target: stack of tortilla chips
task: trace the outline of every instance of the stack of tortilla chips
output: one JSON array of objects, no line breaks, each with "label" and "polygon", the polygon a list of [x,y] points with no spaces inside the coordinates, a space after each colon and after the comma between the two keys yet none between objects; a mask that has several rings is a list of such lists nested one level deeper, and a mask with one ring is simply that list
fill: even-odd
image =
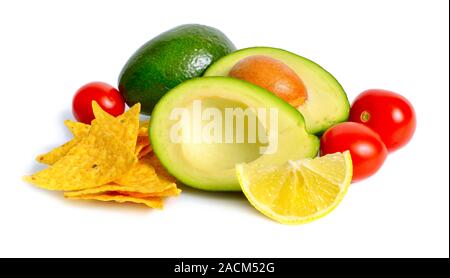
[{"label": "stack of tortilla chips", "polygon": [[93,101],[93,109],[95,118],[90,125],[66,120],[65,124],[73,134],[73,139],[48,153],[38,156],[37,161],[48,164],[49,167],[30,176],[26,176],[25,180],[37,186],[50,190],[59,190],[64,191],[64,196],[71,199],[88,199],[104,201],[128,202],[141,203],[153,208],[163,208],[163,197],[176,196],[181,192],[175,184],[175,179],[166,172],[152,151],[148,134],[148,121],[139,122],[140,103],[135,105],[122,115],[116,118],[101,109],[97,103]]}]

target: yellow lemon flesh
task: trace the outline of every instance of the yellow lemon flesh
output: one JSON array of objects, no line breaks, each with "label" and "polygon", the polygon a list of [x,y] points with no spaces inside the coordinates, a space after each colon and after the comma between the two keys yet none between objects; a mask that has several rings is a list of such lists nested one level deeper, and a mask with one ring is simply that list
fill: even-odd
[{"label": "yellow lemon flesh", "polygon": [[258,165],[244,164],[238,164],[236,168],[237,176],[243,192],[251,204],[262,213],[272,219],[285,224],[301,224],[313,221],[326,215],[337,206],[345,195],[352,178],[352,163],[350,153],[346,151],[312,159],[306,159],[294,161],[290,160],[284,164],[270,167],[258,167]]}]

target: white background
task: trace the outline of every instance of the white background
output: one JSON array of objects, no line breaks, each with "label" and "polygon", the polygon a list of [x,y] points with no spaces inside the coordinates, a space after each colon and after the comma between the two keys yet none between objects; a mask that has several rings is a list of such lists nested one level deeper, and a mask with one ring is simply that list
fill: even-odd
[{"label": "white background", "polygon": [[[103,256],[148,257],[209,256],[238,257],[449,257],[449,27],[448,1],[204,1],[163,1],[0,1],[0,84],[1,105],[0,184],[0,257],[54,257]],[[142,44],[161,32],[183,23],[201,23],[220,28],[239,48],[260,45],[281,47],[312,59],[328,69],[343,84],[351,101],[360,91],[375,87],[390,89],[402,93],[415,105],[418,119],[418,128],[412,142],[405,148],[391,155],[376,176],[352,186],[342,204],[328,216],[316,222],[301,226],[283,226],[263,217],[239,194],[208,193],[187,189],[179,197],[168,200],[163,211],[149,210],[139,206],[108,203],[64,200],[61,193],[40,190],[22,182],[20,177],[42,168],[33,161],[35,156],[67,140],[69,136],[63,125],[63,119],[72,119],[70,107],[73,93],[86,82],[100,80],[116,85],[118,74],[129,56]]]}]

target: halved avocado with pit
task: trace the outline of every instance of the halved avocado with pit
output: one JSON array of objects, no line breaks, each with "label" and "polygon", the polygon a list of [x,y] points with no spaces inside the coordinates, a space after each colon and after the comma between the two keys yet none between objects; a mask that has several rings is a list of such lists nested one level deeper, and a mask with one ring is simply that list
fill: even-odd
[{"label": "halved avocado with pit", "polygon": [[308,59],[282,49],[267,47],[253,47],[236,51],[228,55],[223,57],[209,67],[203,76],[228,76],[233,66],[245,58],[258,55],[269,57],[280,61],[296,72],[298,76],[303,82],[307,91],[307,99],[303,104],[296,108],[303,114],[308,132],[316,134],[320,134],[333,125],[347,120],[349,115],[350,106],[345,91],[336,79],[326,70],[314,62]]},{"label": "halved avocado with pit", "polygon": [[[235,174],[235,164],[244,162],[265,165],[276,165],[291,160],[317,156],[320,141],[317,137],[308,133],[305,128],[303,117],[300,112],[268,91],[251,83],[228,77],[203,77],[186,81],[170,91],[158,102],[153,111],[150,128],[150,137],[154,151],[165,168],[182,183],[200,189],[216,191],[239,191],[240,187]],[[235,138],[230,142],[225,140],[226,127],[230,120],[226,115],[231,111],[254,111],[255,125],[258,131],[265,134],[270,133],[266,141],[260,140],[252,141],[247,138],[251,128],[249,117],[244,123],[244,141],[240,142]],[[222,141],[206,142],[192,139],[200,132],[192,133],[191,124],[202,118],[198,127],[201,133],[211,124],[211,118],[202,115],[209,111],[217,111],[223,121]],[[234,117],[230,125],[234,135],[239,134],[237,122]],[[191,115],[189,122],[183,121],[181,115]],[[277,145],[271,152],[264,152],[262,149]],[[258,109],[268,112],[263,118]],[[198,110],[201,103],[201,114],[195,115]],[[278,111],[271,115],[269,111]],[[275,118],[269,118],[276,114]]]}]

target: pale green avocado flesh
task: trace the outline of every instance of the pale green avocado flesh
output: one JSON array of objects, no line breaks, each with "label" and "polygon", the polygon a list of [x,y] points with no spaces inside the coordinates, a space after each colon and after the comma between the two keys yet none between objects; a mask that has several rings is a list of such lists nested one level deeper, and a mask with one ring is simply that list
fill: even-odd
[{"label": "pale green avocado flesh", "polygon": [[350,106],[345,92],[342,87],[332,75],[320,66],[310,60],[287,51],[281,49],[266,47],[254,47],[236,51],[223,57],[211,65],[204,74],[204,76],[227,76],[234,65],[243,59],[250,56],[259,55],[270,57],[279,60],[296,72],[299,77],[304,83],[307,90],[307,100],[300,106],[296,108],[302,113],[305,120],[307,130],[311,133],[318,134],[323,132],[330,127],[337,123],[348,120]]},{"label": "pale green avocado flesh", "polygon": [[[232,78],[226,77],[203,77],[186,81],[168,92],[157,104],[153,110],[150,128],[150,137],[154,151],[165,168],[182,183],[200,189],[215,191],[239,191],[240,187],[235,174],[235,165],[242,162],[253,163],[264,166],[281,164],[291,159],[293,160],[317,156],[319,146],[319,139],[306,131],[303,117],[300,112],[268,91],[250,83]],[[244,111],[254,111],[253,115],[255,120],[253,126],[249,116],[244,122],[240,130],[235,118],[227,118],[227,112],[239,110]],[[213,118],[222,120],[221,133],[211,133],[210,124]],[[219,140],[206,142],[197,136],[204,133],[209,134],[222,134],[214,138]],[[226,141],[227,128],[231,122],[232,134],[231,141]],[[258,130],[256,140],[249,140],[251,130]],[[268,135],[265,141],[257,139],[260,133]],[[260,109],[267,112],[265,116],[259,113]],[[191,115],[186,122],[182,116]],[[238,134],[242,134],[241,141],[238,143]],[[261,151],[264,147],[271,150],[267,152]],[[238,133],[242,129],[245,133]],[[197,112],[201,111],[200,117]],[[200,123],[195,126],[194,122]]]}]

